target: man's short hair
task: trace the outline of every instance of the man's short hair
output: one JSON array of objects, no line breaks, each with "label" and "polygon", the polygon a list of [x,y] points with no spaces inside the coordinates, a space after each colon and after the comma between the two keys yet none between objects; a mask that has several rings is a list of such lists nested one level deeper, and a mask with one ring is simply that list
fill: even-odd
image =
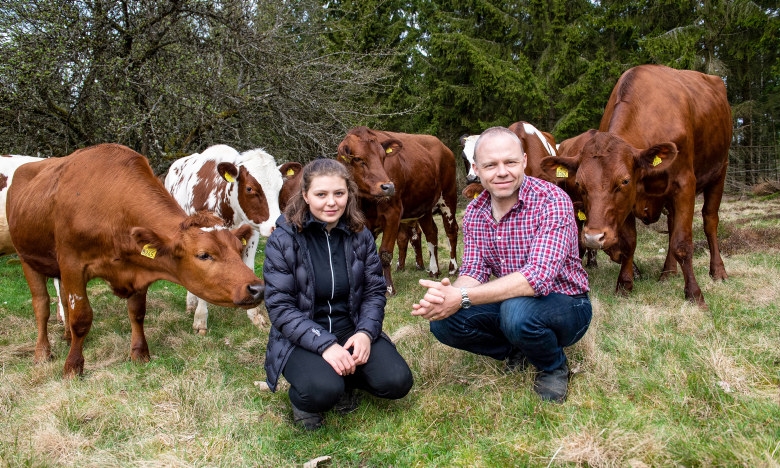
[{"label": "man's short hair", "polygon": [[524,151],[523,144],[519,137],[513,132],[507,128],[502,126],[495,126],[487,129],[483,131],[477,139],[475,143],[474,150],[474,162],[476,163],[477,159],[477,155],[480,144],[483,139],[488,139],[491,137],[502,134],[506,135],[515,140],[516,140],[519,145],[521,150],[521,155]]}]

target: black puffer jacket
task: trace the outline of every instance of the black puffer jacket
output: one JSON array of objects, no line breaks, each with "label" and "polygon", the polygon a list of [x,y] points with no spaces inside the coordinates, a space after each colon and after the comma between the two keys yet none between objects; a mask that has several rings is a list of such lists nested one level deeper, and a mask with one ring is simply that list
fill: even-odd
[{"label": "black puffer jacket", "polygon": [[[277,220],[277,227],[266,243],[263,270],[265,285],[265,303],[272,324],[266,354],[265,367],[269,388],[275,392],[279,377],[294,346],[298,346],[321,355],[324,350],[337,341],[336,337],[313,320],[313,308],[315,299],[314,270],[305,239],[282,215]],[[373,342],[381,335],[386,301],[386,285],[374,238],[367,228],[357,234],[349,230],[341,221],[334,229],[340,229],[348,233],[344,246],[350,283],[349,310],[357,332],[362,331],[368,334]]]}]

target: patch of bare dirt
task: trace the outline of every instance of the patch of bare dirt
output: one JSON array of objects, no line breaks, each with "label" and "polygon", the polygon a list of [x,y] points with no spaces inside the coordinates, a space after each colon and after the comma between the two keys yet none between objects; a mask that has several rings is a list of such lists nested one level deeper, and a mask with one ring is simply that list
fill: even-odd
[{"label": "patch of bare dirt", "polygon": [[[733,228],[727,237],[721,237],[720,242],[721,251],[725,255],[741,254],[753,252],[764,252],[768,250],[773,250],[780,249],[780,227],[774,228],[757,228],[748,227],[744,228]],[[778,218],[780,215],[776,215],[771,218]]]}]

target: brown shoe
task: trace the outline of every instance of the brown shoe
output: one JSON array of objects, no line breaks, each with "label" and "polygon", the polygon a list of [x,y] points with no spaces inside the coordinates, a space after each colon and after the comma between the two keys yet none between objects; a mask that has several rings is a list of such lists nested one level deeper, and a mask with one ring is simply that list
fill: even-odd
[{"label": "brown shoe", "polygon": [[563,403],[567,397],[569,374],[569,368],[565,362],[560,368],[550,371],[540,371],[536,374],[534,384],[534,391],[544,400],[559,403]]},{"label": "brown shoe", "polygon": [[312,413],[301,410],[292,405],[293,418],[295,425],[307,430],[315,430],[321,427],[323,423],[323,419],[321,413]]}]

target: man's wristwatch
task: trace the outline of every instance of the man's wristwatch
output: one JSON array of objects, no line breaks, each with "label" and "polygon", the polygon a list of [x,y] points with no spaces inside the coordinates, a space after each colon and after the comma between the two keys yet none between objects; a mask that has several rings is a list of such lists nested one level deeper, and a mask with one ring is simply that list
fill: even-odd
[{"label": "man's wristwatch", "polygon": [[461,304],[461,308],[466,309],[470,308],[472,304],[468,296],[467,289],[465,288],[460,288],[462,299]]}]

